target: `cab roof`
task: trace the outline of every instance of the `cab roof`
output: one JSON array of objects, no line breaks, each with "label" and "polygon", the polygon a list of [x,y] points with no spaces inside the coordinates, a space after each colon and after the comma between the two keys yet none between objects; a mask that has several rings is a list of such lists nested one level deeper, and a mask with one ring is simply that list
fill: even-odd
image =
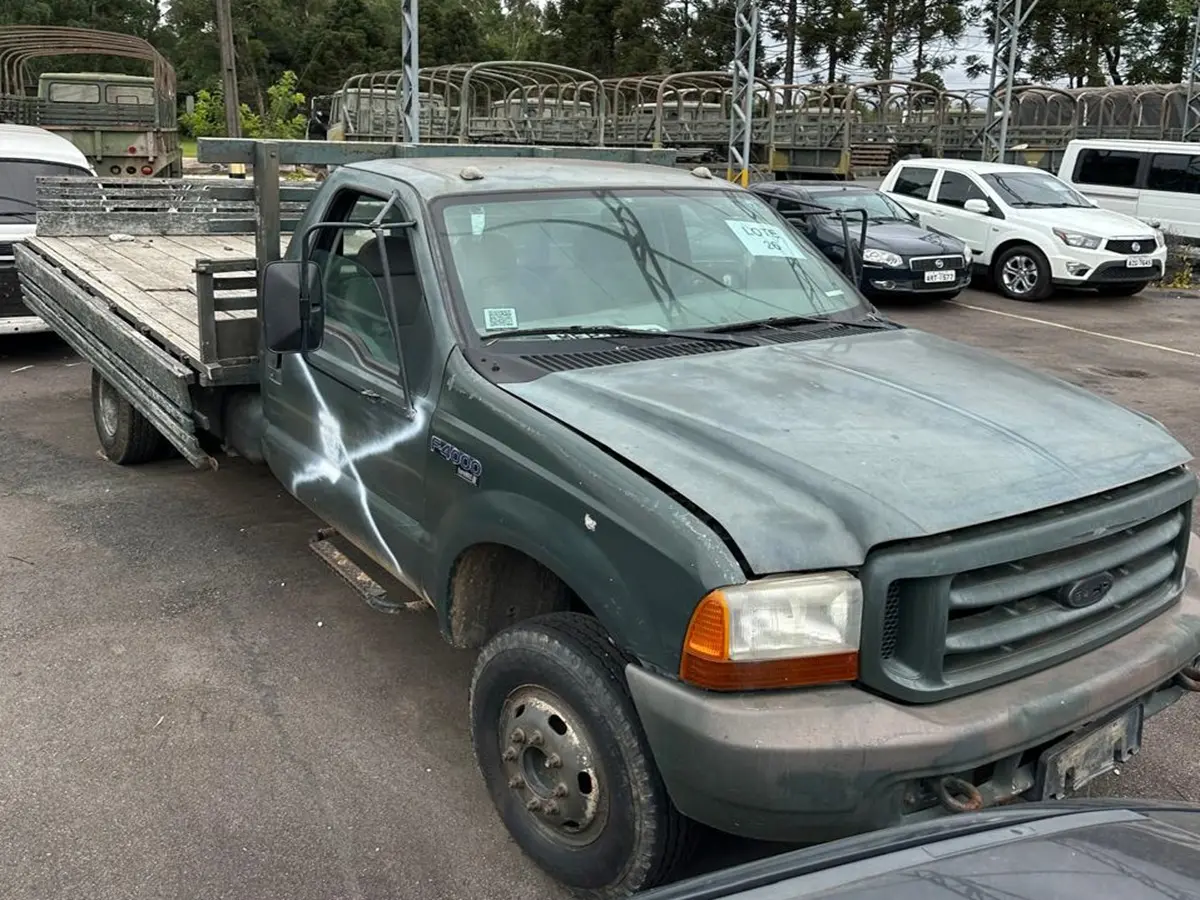
[{"label": "cab roof", "polygon": [[76,146],[66,139],[45,129],[33,126],[0,123],[0,160],[34,160],[69,165],[74,165],[90,171],[91,167],[86,157]]},{"label": "cab roof", "polygon": [[[343,168],[368,172],[403,181],[428,200],[462,194],[515,192],[552,189],[565,190],[650,188],[704,190],[741,190],[713,172],[710,178],[699,177],[688,170],[656,165],[577,159],[530,157],[427,157],[400,159],[379,159],[350,164]],[[464,177],[464,170],[483,177]]]}]

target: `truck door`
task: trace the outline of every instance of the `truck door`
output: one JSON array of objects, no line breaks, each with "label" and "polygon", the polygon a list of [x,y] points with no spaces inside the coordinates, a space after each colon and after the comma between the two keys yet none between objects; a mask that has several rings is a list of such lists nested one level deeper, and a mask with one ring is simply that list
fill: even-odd
[{"label": "truck door", "polygon": [[[331,201],[325,221],[362,222],[363,228],[322,228],[311,235],[312,258],[322,270],[325,310],[324,340],[320,350],[304,354],[284,354],[269,361],[264,382],[268,461],[277,477],[301,501],[399,579],[419,590],[415,573],[424,550],[424,468],[428,455],[429,408],[425,398],[405,389],[401,366],[407,344],[415,363],[411,384],[429,388],[429,338],[416,339],[413,321],[428,322],[421,291],[407,230],[388,232],[382,243],[367,226],[387,203],[384,197],[344,188]],[[384,223],[404,221],[404,211],[397,206],[390,209]],[[397,309],[387,304],[389,278]],[[385,248],[389,272],[383,266]]]}]

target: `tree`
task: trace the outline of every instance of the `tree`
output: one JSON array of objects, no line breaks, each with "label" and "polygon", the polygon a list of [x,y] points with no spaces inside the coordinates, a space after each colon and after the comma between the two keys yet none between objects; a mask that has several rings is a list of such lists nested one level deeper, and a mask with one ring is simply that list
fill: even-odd
[{"label": "tree", "polygon": [[663,0],[552,0],[545,9],[545,41],[543,57],[546,61],[583,69],[602,77],[653,72],[658,69],[662,53],[655,31],[663,11]]}]

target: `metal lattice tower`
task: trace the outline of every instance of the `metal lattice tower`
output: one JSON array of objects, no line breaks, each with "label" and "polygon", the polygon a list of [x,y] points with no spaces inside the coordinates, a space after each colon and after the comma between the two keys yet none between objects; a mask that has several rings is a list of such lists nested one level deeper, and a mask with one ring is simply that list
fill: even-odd
[{"label": "metal lattice tower", "polygon": [[1197,3],[1192,33],[1189,62],[1187,70],[1187,100],[1185,108],[1183,127],[1183,140],[1200,140],[1200,3]]},{"label": "metal lattice tower", "polygon": [[735,11],[735,47],[732,68],[731,124],[729,145],[727,179],[745,186],[749,183],[752,127],[759,14],[757,0],[737,0]]},{"label": "metal lattice tower", "polygon": [[[989,161],[1002,161],[1006,147],[1010,112],[1012,107],[1012,91],[1017,65],[1018,40],[1021,27],[1037,4],[1037,0],[996,0],[994,38],[993,42],[994,52],[990,77],[986,118],[983,133],[983,158]],[[997,87],[1003,88],[1001,97],[997,97]],[[1001,113],[997,125],[996,118],[997,112]]]},{"label": "metal lattice tower", "polygon": [[401,7],[401,46],[403,76],[401,83],[401,114],[404,131],[404,140],[414,143],[420,143],[420,109],[418,76],[419,66],[418,31],[418,0],[402,0]]}]

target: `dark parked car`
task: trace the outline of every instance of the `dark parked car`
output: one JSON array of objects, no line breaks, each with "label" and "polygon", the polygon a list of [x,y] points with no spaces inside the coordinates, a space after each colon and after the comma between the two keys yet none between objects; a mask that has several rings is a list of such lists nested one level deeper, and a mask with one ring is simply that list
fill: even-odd
[{"label": "dark parked car", "polygon": [[1156,801],[1079,801],[1050,805],[1028,804],[891,829],[800,850],[692,879],[640,895],[645,900],[795,900],[819,897],[823,900],[958,900],[966,897],[981,900],[1181,900],[1200,896],[1200,807]]},{"label": "dark parked car", "polygon": [[[833,262],[843,265],[846,246],[842,218],[833,213],[821,214],[821,210],[862,210],[866,217],[866,238],[862,256],[862,292],[874,298],[905,294],[951,298],[970,284],[970,255],[965,243],[956,238],[923,226],[918,218],[893,199],[869,187],[837,182],[767,182],[752,185],[751,190],[768,200]],[[861,238],[861,215],[847,215],[851,241],[856,245]]]}]

